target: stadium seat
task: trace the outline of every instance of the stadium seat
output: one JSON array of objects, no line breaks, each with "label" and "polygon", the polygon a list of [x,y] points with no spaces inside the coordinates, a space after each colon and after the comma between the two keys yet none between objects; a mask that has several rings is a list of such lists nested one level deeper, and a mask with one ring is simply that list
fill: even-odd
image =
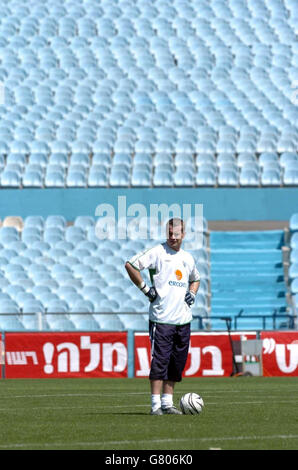
[{"label": "stadium seat", "polygon": [[2,315],[1,313],[0,318],[0,327],[1,331],[24,331],[25,329],[22,323],[18,318],[17,316],[13,315]]},{"label": "stadium seat", "polygon": [[298,166],[297,169],[285,168],[283,176],[283,181],[284,185],[289,186],[297,186],[298,182]]},{"label": "stadium seat", "polygon": [[76,331],[76,328],[73,322],[69,319],[62,315],[47,313],[45,316],[45,320],[49,326],[50,330],[55,331]]},{"label": "stadium seat", "polygon": [[0,313],[9,314],[17,314],[20,312],[20,308],[15,301],[14,301],[7,299],[8,300],[3,299],[1,302],[0,311]]},{"label": "stadium seat", "polygon": [[83,331],[98,331],[100,328],[99,324],[92,316],[72,313],[69,315],[69,319],[75,326],[75,327],[78,331],[82,330]]},{"label": "stadium seat", "polygon": [[292,280],[295,278],[298,278],[298,263],[295,262],[291,264],[289,268],[289,279]]},{"label": "stadium seat", "polygon": [[101,330],[114,331],[122,331],[125,329],[123,324],[117,314],[112,313],[112,309],[109,309],[110,313],[97,314],[93,314],[93,316],[99,325]]},{"label": "stadium seat", "polygon": [[223,168],[223,169],[219,171],[218,176],[218,185],[221,186],[237,186],[239,177],[237,172],[233,169],[231,170]]},{"label": "stadium seat", "polygon": [[80,171],[77,171],[69,169],[69,172],[66,179],[66,186],[69,187],[79,187],[83,188],[87,186],[87,179],[86,174]]},{"label": "stadium seat", "polygon": [[243,167],[242,170],[239,175],[239,182],[240,186],[259,186],[260,181],[258,172],[255,170],[245,169],[247,168]]},{"label": "stadium seat", "polygon": [[131,176],[131,185],[134,187],[150,187],[151,185],[151,172],[149,171],[140,170],[134,169]]},{"label": "stadium seat", "polygon": [[294,295],[298,294],[298,279],[297,277],[293,279],[291,283],[291,293]]},{"label": "stadium seat", "polygon": [[23,175],[22,179],[22,183],[23,187],[29,187],[42,188],[43,186],[43,175],[41,171],[36,171],[28,169],[27,168]]},{"label": "stadium seat", "polygon": [[127,314],[119,314],[118,316],[123,324],[125,329],[130,329],[138,331],[146,331],[147,333],[148,327],[148,321],[144,319],[145,318],[141,315]]},{"label": "stadium seat", "polygon": [[263,186],[280,186],[282,182],[280,171],[268,169],[269,170],[264,169],[261,175],[261,182]]},{"label": "stadium seat", "polygon": [[190,170],[186,170],[177,168],[176,172],[174,174],[174,182],[175,186],[192,187],[194,184],[194,173]]},{"label": "stadium seat", "polygon": [[111,187],[128,187],[130,184],[130,179],[129,174],[127,171],[123,170],[119,170],[112,168],[110,176],[109,183]]},{"label": "stadium seat", "polygon": [[0,176],[0,184],[2,187],[19,188],[21,187],[21,176],[17,171],[5,169]]},{"label": "stadium seat", "polygon": [[217,177],[216,172],[211,170],[202,168],[203,164],[199,169],[196,175],[196,182],[197,186],[215,186],[217,183]]},{"label": "stadium seat", "polygon": [[289,221],[289,228],[291,232],[295,232],[298,231],[298,212],[293,214],[292,214]]}]

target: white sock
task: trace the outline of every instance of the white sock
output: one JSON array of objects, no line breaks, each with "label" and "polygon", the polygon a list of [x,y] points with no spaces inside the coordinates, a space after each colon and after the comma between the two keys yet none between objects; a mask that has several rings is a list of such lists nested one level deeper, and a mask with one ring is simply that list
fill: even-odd
[{"label": "white sock", "polygon": [[173,405],[173,395],[171,394],[165,394],[165,392],[162,396],[161,400],[161,404],[162,408],[166,408],[174,406]]},{"label": "white sock", "polygon": [[155,411],[161,407],[161,399],[159,394],[152,394],[151,397],[151,406],[153,411]]}]

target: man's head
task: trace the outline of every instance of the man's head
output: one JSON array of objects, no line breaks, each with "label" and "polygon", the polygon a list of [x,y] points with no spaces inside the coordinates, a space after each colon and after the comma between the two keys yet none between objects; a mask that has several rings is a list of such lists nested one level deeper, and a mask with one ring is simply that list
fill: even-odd
[{"label": "man's head", "polygon": [[179,218],[173,218],[168,221],[166,228],[167,244],[174,250],[178,252],[180,248],[185,234],[184,228],[185,229],[183,220]]}]

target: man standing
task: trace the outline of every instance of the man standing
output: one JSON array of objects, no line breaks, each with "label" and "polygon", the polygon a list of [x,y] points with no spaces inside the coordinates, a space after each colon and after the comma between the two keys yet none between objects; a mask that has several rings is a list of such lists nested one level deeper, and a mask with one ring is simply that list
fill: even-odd
[{"label": "man standing", "polygon": [[[187,358],[190,338],[190,324],[192,319],[191,308],[195,301],[195,296],[198,290],[200,282],[200,275],[196,267],[192,255],[181,248],[182,242],[185,235],[184,222],[178,218],[168,220],[167,227],[167,241],[135,256],[125,264],[126,269],[131,280],[148,298],[150,302],[149,315],[149,331],[151,343],[151,354],[152,358],[149,378],[151,386],[151,414],[155,415],[170,414],[182,414],[173,404],[173,395],[176,382],[180,382]],[[142,269],[149,269],[152,287],[147,286],[141,275]]]}]

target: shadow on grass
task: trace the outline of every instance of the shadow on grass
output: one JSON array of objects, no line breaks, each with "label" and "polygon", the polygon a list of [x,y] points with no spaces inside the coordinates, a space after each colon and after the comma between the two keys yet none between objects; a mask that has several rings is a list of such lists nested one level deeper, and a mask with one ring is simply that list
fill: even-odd
[{"label": "shadow on grass", "polygon": [[112,412],[102,412],[88,413],[84,414],[87,416],[104,415],[108,416],[112,415],[116,415],[135,416],[150,416],[150,413],[148,412],[116,412],[110,411]]}]

